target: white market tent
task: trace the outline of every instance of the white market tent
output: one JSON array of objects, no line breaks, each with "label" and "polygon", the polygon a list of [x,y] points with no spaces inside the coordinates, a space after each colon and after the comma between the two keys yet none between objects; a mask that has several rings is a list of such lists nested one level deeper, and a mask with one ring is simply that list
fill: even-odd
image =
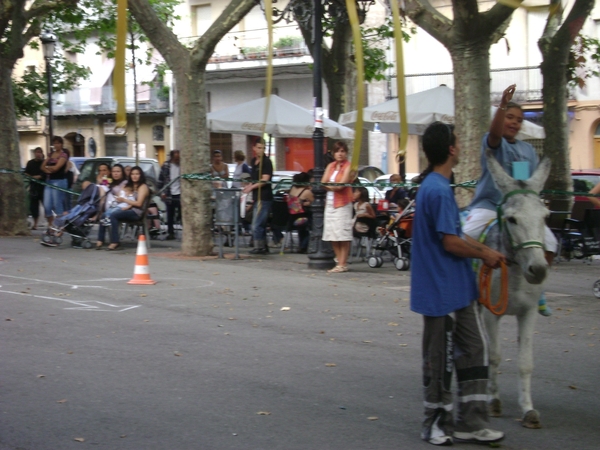
[{"label": "white market tent", "polygon": [[[445,123],[454,123],[454,91],[446,86],[442,85],[435,88],[406,96],[406,104],[409,134],[422,135],[428,125],[436,121],[441,121]],[[386,102],[368,107],[363,109],[363,128],[374,132],[377,123],[381,132],[400,134],[400,118],[397,98]],[[543,139],[545,135],[543,128],[529,121],[524,121],[520,132],[517,136],[518,139]],[[344,125],[351,126],[356,124],[357,111],[341,114],[339,122]],[[491,107],[491,116],[495,113],[496,107]]]},{"label": "white market tent", "polygon": [[[266,104],[266,98],[261,98],[206,114],[208,127],[211,132],[239,134],[261,136],[262,126]],[[313,136],[314,124],[314,116],[312,112],[285,100],[274,94],[270,98],[268,115],[264,132],[277,138],[293,137],[304,138],[309,138]],[[337,139],[352,139],[355,131],[329,119],[323,119],[323,128],[325,137]]]}]

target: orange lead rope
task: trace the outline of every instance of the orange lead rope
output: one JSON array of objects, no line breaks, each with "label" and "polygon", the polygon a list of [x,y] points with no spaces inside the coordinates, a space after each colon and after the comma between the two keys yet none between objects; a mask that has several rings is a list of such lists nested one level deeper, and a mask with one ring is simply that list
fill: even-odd
[{"label": "orange lead rope", "polygon": [[489,309],[494,315],[502,315],[506,311],[508,304],[508,273],[506,263],[501,262],[500,268],[501,270],[501,276],[500,297],[498,303],[492,304],[491,300],[491,289],[493,269],[482,264],[479,274],[479,285],[480,295],[479,302]]}]

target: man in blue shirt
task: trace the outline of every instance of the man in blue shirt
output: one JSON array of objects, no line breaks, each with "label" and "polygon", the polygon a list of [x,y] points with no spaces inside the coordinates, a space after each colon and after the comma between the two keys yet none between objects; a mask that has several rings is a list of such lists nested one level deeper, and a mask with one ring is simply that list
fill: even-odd
[{"label": "man in blue shirt", "polygon": [[[452,445],[454,439],[465,442],[491,443],[503,439],[504,433],[488,429],[487,401],[488,351],[482,323],[476,303],[478,292],[469,258],[480,258],[489,267],[498,267],[504,259],[503,255],[464,235],[461,230],[459,212],[450,184],[452,169],[459,162],[460,146],[452,125],[436,122],[428,127],[423,136],[423,147],[431,169],[418,190],[416,201],[417,205],[413,226],[411,289],[411,310],[424,316],[423,347],[423,371],[425,415],[421,438],[434,445]],[[454,366],[456,367],[458,386],[458,410],[456,422],[453,417],[453,404],[451,383]]]}]

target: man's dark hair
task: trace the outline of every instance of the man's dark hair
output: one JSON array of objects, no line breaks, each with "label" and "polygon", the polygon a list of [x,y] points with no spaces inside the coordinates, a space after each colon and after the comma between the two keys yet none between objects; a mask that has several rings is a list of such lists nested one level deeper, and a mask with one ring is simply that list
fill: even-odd
[{"label": "man's dark hair", "polygon": [[60,136],[54,136],[52,139],[52,143],[58,142],[62,144],[64,144],[64,141],[62,137]]},{"label": "man's dark hair", "polygon": [[252,146],[259,144],[265,145],[265,143],[264,139],[260,137],[256,137],[252,142]]},{"label": "man's dark hair", "polygon": [[438,121],[433,123],[427,127],[422,139],[423,149],[431,167],[445,163],[449,155],[449,147],[455,145],[456,137],[454,134],[454,125],[450,124],[446,124]]},{"label": "man's dark hair", "polygon": [[180,153],[180,151],[176,149],[174,149],[170,151],[169,155],[170,159],[172,159],[175,153]]}]

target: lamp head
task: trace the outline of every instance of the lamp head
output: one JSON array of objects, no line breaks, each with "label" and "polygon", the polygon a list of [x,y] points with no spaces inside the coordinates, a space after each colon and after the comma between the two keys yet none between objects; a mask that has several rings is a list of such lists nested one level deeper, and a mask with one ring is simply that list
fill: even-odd
[{"label": "lamp head", "polygon": [[54,56],[55,48],[57,40],[56,36],[52,33],[48,31],[44,31],[40,36],[40,39],[42,43],[44,58],[48,59],[52,59]]}]

